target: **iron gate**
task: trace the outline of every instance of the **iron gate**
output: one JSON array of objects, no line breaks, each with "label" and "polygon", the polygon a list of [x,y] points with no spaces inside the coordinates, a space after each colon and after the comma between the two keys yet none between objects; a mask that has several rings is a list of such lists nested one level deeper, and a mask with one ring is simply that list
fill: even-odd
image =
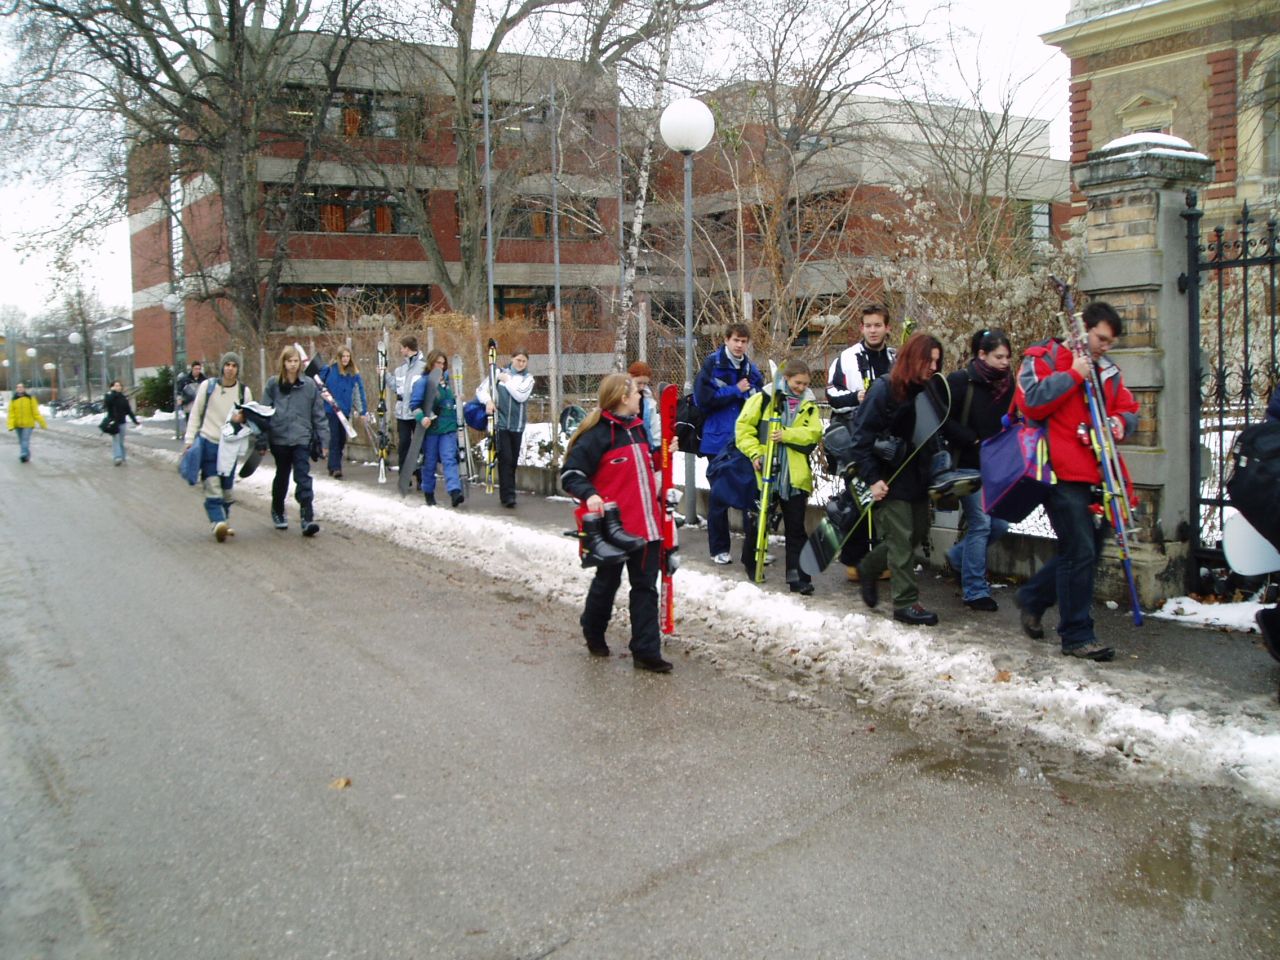
[{"label": "iron gate", "polygon": [[1246,202],[1231,226],[1219,225],[1203,237],[1196,191],[1186,193],[1187,271],[1180,280],[1180,289],[1187,295],[1190,383],[1200,388],[1190,390],[1188,453],[1191,463],[1190,498],[1195,518],[1191,524],[1192,559],[1189,588],[1195,589],[1200,568],[1224,566],[1221,544],[1222,525],[1231,512],[1226,492],[1227,456],[1238,433],[1247,425],[1262,419],[1270,394],[1280,380],[1277,344],[1277,225],[1274,216],[1259,230]]}]

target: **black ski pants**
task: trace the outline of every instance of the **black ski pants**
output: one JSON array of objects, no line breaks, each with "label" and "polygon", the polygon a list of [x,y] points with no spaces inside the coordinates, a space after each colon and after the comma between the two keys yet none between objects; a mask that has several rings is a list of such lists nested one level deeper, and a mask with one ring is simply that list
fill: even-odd
[{"label": "black ski pants", "polygon": [[272,511],[283,514],[285,499],[288,489],[290,472],[292,471],[295,488],[295,497],[305,516],[311,512],[313,500],[313,488],[310,470],[309,445],[287,446],[271,445],[270,449],[276,465],[276,470],[272,485]]},{"label": "black ski pants", "polygon": [[497,448],[497,464],[500,502],[505,505],[514,505],[516,501],[516,469],[522,442],[522,431],[501,430],[496,430]]},{"label": "black ski pants", "polygon": [[629,609],[631,624],[631,638],[629,646],[633,657],[656,659],[661,653],[658,606],[659,598],[657,583],[659,568],[660,543],[655,541],[647,544],[644,549],[629,556],[626,562],[598,567],[588,591],[580,622],[586,637],[603,639],[612,615],[613,604],[625,565],[629,580]]},{"label": "black ski pants", "polygon": [[[799,559],[807,540],[805,521],[808,493],[799,490],[786,500],[779,499],[785,537],[785,566],[787,582],[809,583],[811,577],[800,569]],[[749,574],[754,576],[756,559],[755,554],[758,533],[759,515],[758,511],[747,515],[752,520],[747,526],[741,559]]]},{"label": "black ski pants", "polygon": [[396,419],[398,444],[397,448],[399,470],[404,471],[406,461],[412,452],[414,460],[409,469],[413,469],[416,463],[418,451],[410,451],[413,436],[416,426],[416,419],[410,419],[406,420]]}]

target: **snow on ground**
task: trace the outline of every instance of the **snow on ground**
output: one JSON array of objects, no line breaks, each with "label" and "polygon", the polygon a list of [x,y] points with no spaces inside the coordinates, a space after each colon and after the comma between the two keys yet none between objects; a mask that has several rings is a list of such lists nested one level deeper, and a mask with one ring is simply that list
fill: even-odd
[{"label": "snow on ground", "polygon": [[1205,603],[1189,597],[1178,597],[1167,600],[1160,609],[1149,613],[1151,617],[1204,627],[1223,628],[1244,632],[1257,632],[1254,616],[1259,611],[1272,605],[1251,601],[1231,603]]},{"label": "snow on ground", "polygon": [[[743,652],[856,692],[877,707],[907,712],[914,720],[931,714],[981,720],[1015,735],[1029,735],[1088,757],[1128,760],[1130,770],[1178,781],[1234,786],[1268,803],[1280,806],[1280,714],[1266,705],[1160,706],[1162,678],[1044,656],[1007,670],[1008,657],[956,633],[903,627],[884,617],[824,608],[821,602],[766,591],[736,578],[685,568],[676,577],[678,621]],[[427,507],[373,490],[316,477],[317,501],[321,521],[338,521],[451,563],[465,562],[489,576],[519,586],[540,597],[580,607],[592,574],[579,566],[573,540],[522,526],[518,521]],[[269,496],[270,471],[236,483],[240,498]],[[1187,599],[1166,604],[1167,615],[1186,620],[1200,614]],[[624,603],[616,609],[615,629],[626,620]],[[146,450],[176,463],[176,453]],[[1252,613],[1232,614],[1242,624]],[[1222,616],[1228,605],[1216,605],[1215,613]]]}]

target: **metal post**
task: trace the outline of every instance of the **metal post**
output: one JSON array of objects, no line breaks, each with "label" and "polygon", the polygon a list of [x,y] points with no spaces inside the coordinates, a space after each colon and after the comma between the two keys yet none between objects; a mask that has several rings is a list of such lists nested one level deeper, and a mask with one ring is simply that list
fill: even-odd
[{"label": "metal post", "polygon": [[[684,242],[685,264],[685,379],[684,390],[686,394],[692,391],[694,378],[694,346],[692,220],[692,184],[693,152],[684,152]],[[685,489],[684,512],[687,523],[697,523],[696,451],[685,451]]]},{"label": "metal post", "polygon": [[182,442],[184,434],[181,421],[181,398],[177,387],[178,377],[178,312],[175,310],[170,313],[171,318],[172,358],[172,377],[171,381],[174,409],[174,416],[175,438]]},{"label": "metal post", "polygon": [[561,338],[562,304],[560,242],[560,220],[558,182],[560,161],[555,86],[553,82],[550,93],[551,177],[552,223],[553,243],[554,321],[549,328],[551,424],[552,447],[554,455],[559,453],[559,437],[558,422],[560,406],[559,358]]},{"label": "metal post", "polygon": [[482,81],[482,99],[484,130],[484,192],[486,227],[486,268],[488,311],[488,322],[493,325],[495,318],[493,232],[492,217],[490,116],[489,78],[486,68]]}]

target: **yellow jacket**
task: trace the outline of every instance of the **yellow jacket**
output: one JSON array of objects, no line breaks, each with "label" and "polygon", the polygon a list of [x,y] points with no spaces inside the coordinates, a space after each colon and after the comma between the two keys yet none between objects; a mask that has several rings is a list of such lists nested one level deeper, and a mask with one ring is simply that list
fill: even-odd
[{"label": "yellow jacket", "polygon": [[[806,390],[791,425],[782,429],[780,442],[786,452],[791,488],[812,493],[813,478],[809,462],[809,454],[822,438],[823,427],[812,392]],[[751,460],[764,456],[767,435],[767,415],[762,425],[763,406],[772,400],[773,384],[766,384],[762,393],[757,393],[748,398],[736,422],[735,441],[739,450]]]},{"label": "yellow jacket", "polygon": [[12,397],[8,406],[7,427],[10,432],[16,428],[32,428],[38,423],[40,427],[47,428],[47,424],[40,412],[35,398],[28,394]]}]

